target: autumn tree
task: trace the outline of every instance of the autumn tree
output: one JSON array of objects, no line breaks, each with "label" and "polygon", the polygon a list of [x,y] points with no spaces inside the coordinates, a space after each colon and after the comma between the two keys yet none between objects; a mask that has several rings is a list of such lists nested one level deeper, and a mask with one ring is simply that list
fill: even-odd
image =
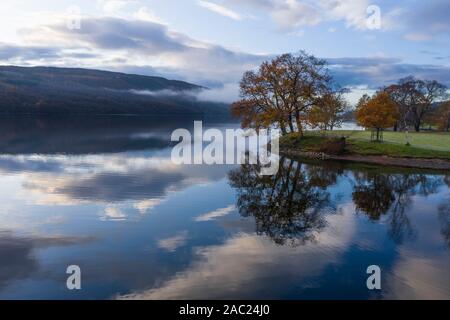
[{"label": "autumn tree", "polygon": [[434,112],[431,118],[431,123],[437,126],[439,130],[446,131],[448,132],[450,129],[450,101],[445,101],[447,102],[442,103]]},{"label": "autumn tree", "polygon": [[380,141],[382,137],[382,130],[386,128],[393,127],[398,118],[398,113],[394,103],[386,92],[379,92],[370,99],[360,102],[357,107],[356,113],[356,117],[358,124],[364,127],[372,129],[375,135],[371,136],[373,140]]},{"label": "autumn tree", "polygon": [[406,129],[410,123],[414,127],[415,131],[419,132],[424,119],[432,110],[433,104],[443,99],[447,96],[446,90],[446,86],[434,80],[422,80],[410,76],[399,80],[398,84],[390,85],[384,89],[395,103],[398,110],[400,123],[399,125]]},{"label": "autumn tree", "polygon": [[317,100],[317,102],[311,109],[307,116],[308,121],[312,128],[319,128],[322,130],[332,130],[336,127],[340,127],[344,119],[344,114],[348,111],[349,107],[347,101],[343,97],[344,90],[339,92],[330,92],[325,94]]},{"label": "autumn tree", "polygon": [[232,104],[232,114],[242,119],[242,126],[257,129],[274,125],[278,125],[283,134],[295,131],[303,133],[303,128],[307,120],[307,115],[310,110],[324,94],[331,91],[331,77],[328,72],[325,61],[301,51],[298,55],[284,54],[262,64],[257,71],[249,71],[245,73],[240,83],[240,100]]},{"label": "autumn tree", "polygon": [[357,106],[356,104],[356,109],[357,109],[361,106],[365,105],[371,98],[368,94],[364,93],[366,94],[362,94],[364,95],[362,96],[361,97],[358,101]]}]

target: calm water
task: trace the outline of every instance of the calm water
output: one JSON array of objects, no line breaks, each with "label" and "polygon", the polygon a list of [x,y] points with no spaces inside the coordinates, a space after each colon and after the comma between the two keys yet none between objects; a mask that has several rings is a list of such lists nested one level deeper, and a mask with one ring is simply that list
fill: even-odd
[{"label": "calm water", "polygon": [[[450,173],[429,172],[337,163],[308,163],[282,159],[282,165],[276,177],[259,177],[255,166],[176,166],[171,163],[169,137],[174,128],[193,126],[190,120],[169,121],[134,117],[58,120],[28,119],[0,119],[0,298],[20,298],[103,299],[120,298],[171,299],[249,298],[308,299],[450,298]],[[72,264],[80,265],[82,272],[82,291],[66,290],[66,267]],[[382,269],[382,290],[374,292],[366,288],[366,267],[375,264]],[[219,128],[235,127],[235,124],[210,124]]]}]

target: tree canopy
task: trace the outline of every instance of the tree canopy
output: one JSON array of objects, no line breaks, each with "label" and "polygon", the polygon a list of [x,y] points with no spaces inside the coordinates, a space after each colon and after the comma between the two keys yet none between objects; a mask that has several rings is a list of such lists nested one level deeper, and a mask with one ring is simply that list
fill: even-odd
[{"label": "tree canopy", "polygon": [[327,94],[332,94],[332,79],[326,66],[325,60],[319,59],[302,51],[298,55],[284,54],[262,64],[257,71],[249,71],[245,73],[240,83],[240,95],[241,99],[232,105],[232,113],[241,119],[243,127],[259,128],[277,125],[283,133],[297,131],[303,134],[303,128],[306,123],[309,111]]},{"label": "tree canopy", "polygon": [[400,123],[396,124],[405,130],[411,124],[418,133],[426,116],[432,112],[432,107],[434,103],[444,100],[447,96],[446,90],[446,86],[435,80],[423,80],[410,76],[399,80],[397,84],[390,85],[383,90],[389,94],[390,98],[395,102],[399,115]]},{"label": "tree canopy", "polygon": [[398,112],[394,103],[387,92],[380,92],[368,100],[365,96],[358,104],[356,112],[356,118],[359,124],[364,127],[374,129],[376,132],[376,140],[379,141],[381,137],[380,132],[384,129],[394,126],[398,119]]},{"label": "tree canopy", "polygon": [[318,128],[324,130],[332,130],[336,127],[340,127],[344,119],[345,113],[349,110],[349,106],[347,102],[343,97],[341,92],[335,92],[337,93],[329,92],[331,93],[326,93],[323,97],[319,98],[317,102],[311,109],[308,114],[308,122],[312,128]]}]

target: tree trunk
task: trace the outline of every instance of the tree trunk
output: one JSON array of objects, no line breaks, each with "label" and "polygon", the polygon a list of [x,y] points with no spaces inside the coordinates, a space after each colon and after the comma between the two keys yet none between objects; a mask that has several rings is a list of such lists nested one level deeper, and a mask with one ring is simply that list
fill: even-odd
[{"label": "tree trunk", "polygon": [[304,133],[303,134],[303,129],[301,123],[298,123],[297,126],[298,129],[297,129],[301,137],[302,137]]},{"label": "tree trunk", "polygon": [[414,128],[416,132],[420,132],[420,120],[417,124],[417,121],[414,125]]},{"label": "tree trunk", "polygon": [[288,121],[290,132],[294,132],[294,128],[292,120],[292,116],[293,115],[289,114],[288,119]]},{"label": "tree trunk", "polygon": [[297,126],[297,130],[300,134],[300,136],[303,136],[303,132],[302,125],[300,120],[300,116],[299,111],[296,111],[295,114],[295,118]]}]

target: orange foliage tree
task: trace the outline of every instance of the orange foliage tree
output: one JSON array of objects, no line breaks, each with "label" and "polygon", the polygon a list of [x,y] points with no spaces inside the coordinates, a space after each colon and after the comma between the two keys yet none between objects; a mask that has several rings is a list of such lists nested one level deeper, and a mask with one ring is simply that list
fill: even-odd
[{"label": "orange foliage tree", "polygon": [[308,122],[312,128],[318,128],[322,130],[332,130],[336,127],[340,127],[344,119],[344,114],[349,109],[347,101],[343,97],[342,92],[337,92],[335,93],[331,92],[325,94],[322,98],[318,100],[318,103],[313,106],[308,114]]},{"label": "orange foliage tree", "polygon": [[382,130],[386,128],[393,127],[396,123],[398,119],[398,112],[395,103],[391,99],[388,93],[384,92],[380,92],[371,98],[359,103],[356,110],[356,117],[358,124],[366,128],[369,128],[373,130],[372,140],[379,141],[382,139]]},{"label": "orange foliage tree", "polygon": [[325,93],[331,91],[331,79],[325,61],[301,51],[298,55],[284,54],[262,64],[257,71],[249,71],[245,73],[240,83],[240,95],[241,99],[233,104],[231,110],[233,115],[241,119],[242,127],[247,128],[253,128],[257,129],[276,125],[280,128],[283,134],[296,131],[303,135],[303,127],[307,120],[307,115],[310,110]]},{"label": "orange foliage tree", "polygon": [[440,105],[434,113],[432,117],[432,121],[431,122],[437,126],[439,130],[446,131],[448,132],[450,129],[450,101],[446,101]]}]

